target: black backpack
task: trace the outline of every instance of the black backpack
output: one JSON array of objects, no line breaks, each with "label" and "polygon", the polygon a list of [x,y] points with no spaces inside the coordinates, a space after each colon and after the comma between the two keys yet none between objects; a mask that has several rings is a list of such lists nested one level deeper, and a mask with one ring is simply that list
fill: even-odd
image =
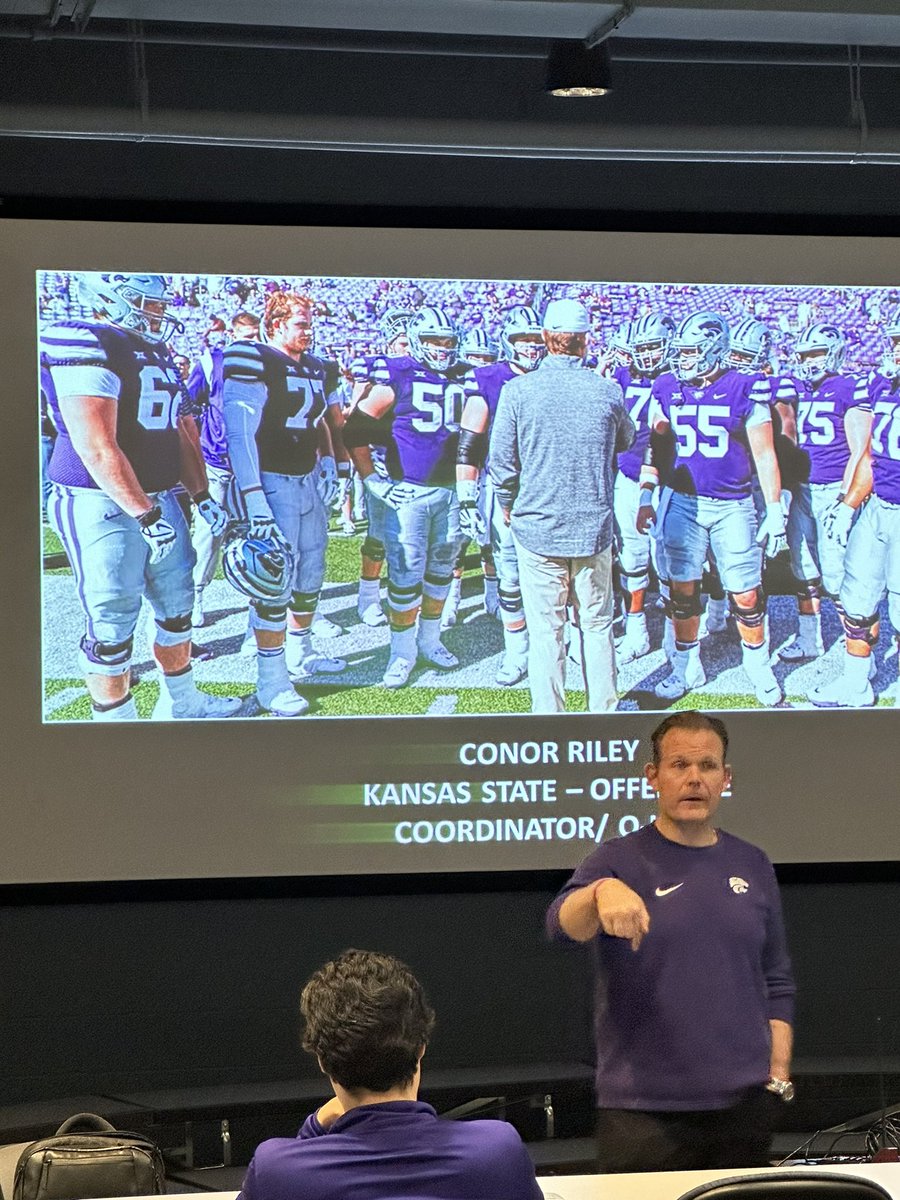
[{"label": "black backpack", "polygon": [[161,1153],[154,1142],[140,1134],[118,1131],[103,1118],[91,1113],[79,1113],[67,1119],[53,1136],[34,1141],[23,1150],[16,1167],[12,1200],[94,1200],[98,1198],[154,1195],[165,1193],[165,1172]]}]

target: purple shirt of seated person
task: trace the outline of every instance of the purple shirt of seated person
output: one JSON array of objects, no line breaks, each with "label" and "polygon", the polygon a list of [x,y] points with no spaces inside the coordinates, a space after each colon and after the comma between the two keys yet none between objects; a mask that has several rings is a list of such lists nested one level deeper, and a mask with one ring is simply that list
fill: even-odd
[{"label": "purple shirt of seated person", "polygon": [[349,949],[315,973],[302,991],[301,1010],[305,1024],[303,1047],[315,1054],[336,1095],[306,1120],[297,1137],[273,1139],[260,1144],[248,1169],[239,1200],[344,1200],[524,1200],[542,1200],[532,1163],[516,1131],[505,1122],[494,1120],[459,1122],[440,1120],[432,1107],[417,1100],[422,1058],[435,1018],[420,985],[408,967],[391,956]]}]

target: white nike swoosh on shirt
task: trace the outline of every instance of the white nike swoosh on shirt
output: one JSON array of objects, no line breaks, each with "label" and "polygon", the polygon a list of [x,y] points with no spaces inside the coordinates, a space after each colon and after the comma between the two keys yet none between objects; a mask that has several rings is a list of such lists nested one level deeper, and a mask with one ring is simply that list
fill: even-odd
[{"label": "white nike swoosh on shirt", "polygon": [[655,895],[661,898],[673,892],[683,886],[683,881],[680,883],[664,889],[659,887],[655,888]]}]

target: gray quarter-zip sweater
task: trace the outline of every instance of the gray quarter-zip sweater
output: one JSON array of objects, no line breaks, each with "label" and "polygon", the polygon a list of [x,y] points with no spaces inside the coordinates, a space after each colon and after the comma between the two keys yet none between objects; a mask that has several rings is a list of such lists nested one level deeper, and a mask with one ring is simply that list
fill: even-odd
[{"label": "gray quarter-zip sweater", "polygon": [[630,446],[636,430],[625,408],[621,386],[585,368],[580,358],[548,354],[535,370],[508,381],[501,393],[490,437],[490,473],[500,504],[512,512],[511,525],[516,539],[530,552],[550,557],[589,557],[609,547],[613,539],[613,488],[617,454]]}]

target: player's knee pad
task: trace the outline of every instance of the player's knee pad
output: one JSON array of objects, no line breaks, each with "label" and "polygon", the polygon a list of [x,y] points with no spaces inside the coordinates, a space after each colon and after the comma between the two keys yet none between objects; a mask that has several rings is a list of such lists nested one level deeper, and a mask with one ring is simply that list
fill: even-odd
[{"label": "player's knee pad", "polygon": [[766,615],[767,599],[762,589],[757,588],[754,593],[754,599],[749,606],[739,606],[733,594],[729,594],[729,607],[734,618],[747,628],[758,628],[764,626]]},{"label": "player's knee pad", "polygon": [[880,618],[878,612],[867,617],[858,617],[852,616],[848,613],[843,614],[843,623],[847,640],[862,641],[871,646],[875,645],[878,636],[872,631],[878,623]]},{"label": "player's knee pad", "polygon": [[384,543],[377,539],[370,537],[366,537],[363,542],[361,548],[361,556],[375,562],[383,562],[385,558],[385,547]]},{"label": "player's knee pad", "polygon": [[702,604],[699,589],[695,588],[688,596],[673,590],[666,601],[666,615],[675,620],[685,621],[700,617],[702,613]]},{"label": "player's knee pad", "polygon": [[504,614],[511,616],[520,614],[522,610],[522,597],[520,588],[506,588],[501,583],[498,587],[498,595],[499,605]]},{"label": "player's knee pad", "polygon": [[621,582],[621,587],[630,594],[635,591],[645,590],[649,585],[649,574],[646,566],[630,571],[626,570],[620,566],[619,571]]},{"label": "player's knee pad", "polygon": [[192,632],[192,626],[191,613],[174,617],[162,619],[157,618],[155,640],[159,646],[176,646],[191,640]]},{"label": "player's knee pad", "polygon": [[80,643],[80,657],[82,669],[85,674],[97,674],[115,676],[126,673],[130,666],[133,647],[133,636],[118,643],[106,643],[84,636]]},{"label": "player's knee pad", "polygon": [[251,605],[251,624],[253,628],[270,632],[280,632],[286,628],[287,612],[286,604],[273,605],[254,601]]},{"label": "player's knee pad", "polygon": [[410,587],[402,588],[393,583],[388,579],[388,601],[390,608],[396,612],[411,612],[420,606],[423,592],[422,584],[414,585]]},{"label": "player's knee pad", "polygon": [[435,600],[443,600],[446,596],[452,577],[452,571],[449,570],[445,573],[440,571],[436,572],[432,570],[426,573],[423,585],[422,591],[425,596]]},{"label": "player's knee pad", "polygon": [[820,577],[806,580],[795,579],[795,593],[799,601],[813,601],[821,599],[824,594],[822,586],[822,581]]},{"label": "player's knee pad", "polygon": [[311,592],[302,592],[296,591],[292,592],[290,603],[290,610],[296,617],[307,616],[315,612],[319,599],[319,590]]}]

